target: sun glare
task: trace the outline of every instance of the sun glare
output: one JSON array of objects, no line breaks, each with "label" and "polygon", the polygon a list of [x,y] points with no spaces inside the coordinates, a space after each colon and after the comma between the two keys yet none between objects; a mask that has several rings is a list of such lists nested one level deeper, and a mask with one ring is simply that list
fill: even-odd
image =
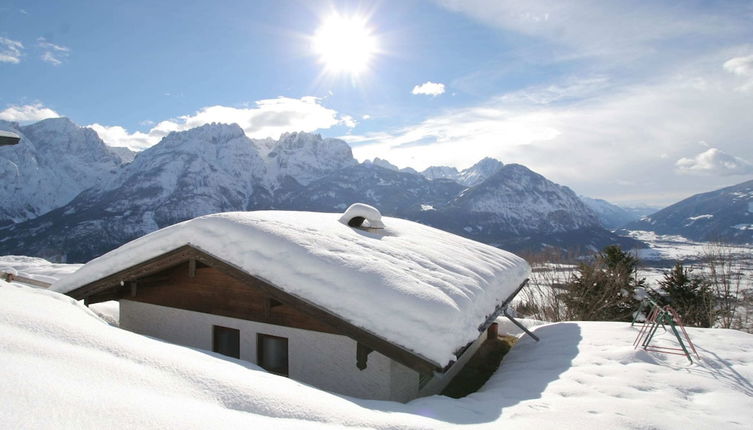
[{"label": "sun glare", "polygon": [[346,17],[335,14],[326,19],[317,30],[313,37],[313,48],[328,73],[358,75],[367,70],[370,62],[377,51],[377,40],[368,27],[365,19],[358,17]]}]

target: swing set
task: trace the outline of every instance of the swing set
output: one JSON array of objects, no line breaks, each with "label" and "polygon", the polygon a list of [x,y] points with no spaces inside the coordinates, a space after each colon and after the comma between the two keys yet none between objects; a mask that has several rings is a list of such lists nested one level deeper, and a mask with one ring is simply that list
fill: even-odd
[{"label": "swing set", "polygon": [[[635,314],[631,325],[635,325],[639,315],[642,315],[644,310],[650,308],[648,315],[645,319],[634,342],[634,346],[636,349],[640,346],[647,351],[686,356],[692,365],[693,361],[691,351],[699,361],[700,357],[693,344],[682,322],[682,318],[670,305],[662,306],[650,298],[646,298],[642,301],[638,310]],[[679,348],[665,346],[651,345],[660,325],[666,332],[668,325],[681,347]]]}]

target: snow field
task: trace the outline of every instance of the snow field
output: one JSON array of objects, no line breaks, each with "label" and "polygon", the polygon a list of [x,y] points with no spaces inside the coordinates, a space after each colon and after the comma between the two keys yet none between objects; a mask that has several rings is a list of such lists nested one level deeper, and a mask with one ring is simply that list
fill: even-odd
[{"label": "snow field", "polygon": [[[540,343],[523,337],[504,360],[501,367],[479,391],[459,400],[438,396],[418,399],[406,404],[364,400],[335,395],[266,372],[251,363],[226,358],[204,351],[181,347],[111,327],[79,303],[55,292],[21,287],[0,281],[0,426],[6,428],[348,428],[419,429],[451,428],[528,429],[749,429],[753,407],[753,336],[741,332],[715,329],[688,329],[704,361],[690,365],[685,357],[635,351],[632,344],[638,329],[625,323],[575,322],[548,324],[533,321]],[[667,344],[672,338],[660,333],[658,341]]]}]

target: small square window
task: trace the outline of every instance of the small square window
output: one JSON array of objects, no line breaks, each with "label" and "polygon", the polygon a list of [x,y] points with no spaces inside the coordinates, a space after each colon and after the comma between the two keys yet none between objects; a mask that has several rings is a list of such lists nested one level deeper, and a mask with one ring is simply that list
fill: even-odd
[{"label": "small square window", "polygon": [[286,338],[262,334],[257,334],[257,364],[269,372],[284,376],[288,376],[288,339]]},{"label": "small square window", "polygon": [[238,329],[236,329],[220,326],[213,326],[213,351],[234,358],[240,358],[240,333]]}]

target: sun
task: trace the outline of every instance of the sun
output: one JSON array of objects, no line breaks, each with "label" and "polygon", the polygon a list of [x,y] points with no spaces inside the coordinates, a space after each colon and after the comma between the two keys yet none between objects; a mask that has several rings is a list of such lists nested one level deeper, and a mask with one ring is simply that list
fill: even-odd
[{"label": "sun", "polygon": [[312,47],[315,53],[319,56],[320,62],[324,65],[326,72],[334,74],[347,74],[354,77],[366,71],[378,49],[377,38],[372,33],[365,18],[356,16],[350,17],[334,14],[325,19],[312,37]]}]

